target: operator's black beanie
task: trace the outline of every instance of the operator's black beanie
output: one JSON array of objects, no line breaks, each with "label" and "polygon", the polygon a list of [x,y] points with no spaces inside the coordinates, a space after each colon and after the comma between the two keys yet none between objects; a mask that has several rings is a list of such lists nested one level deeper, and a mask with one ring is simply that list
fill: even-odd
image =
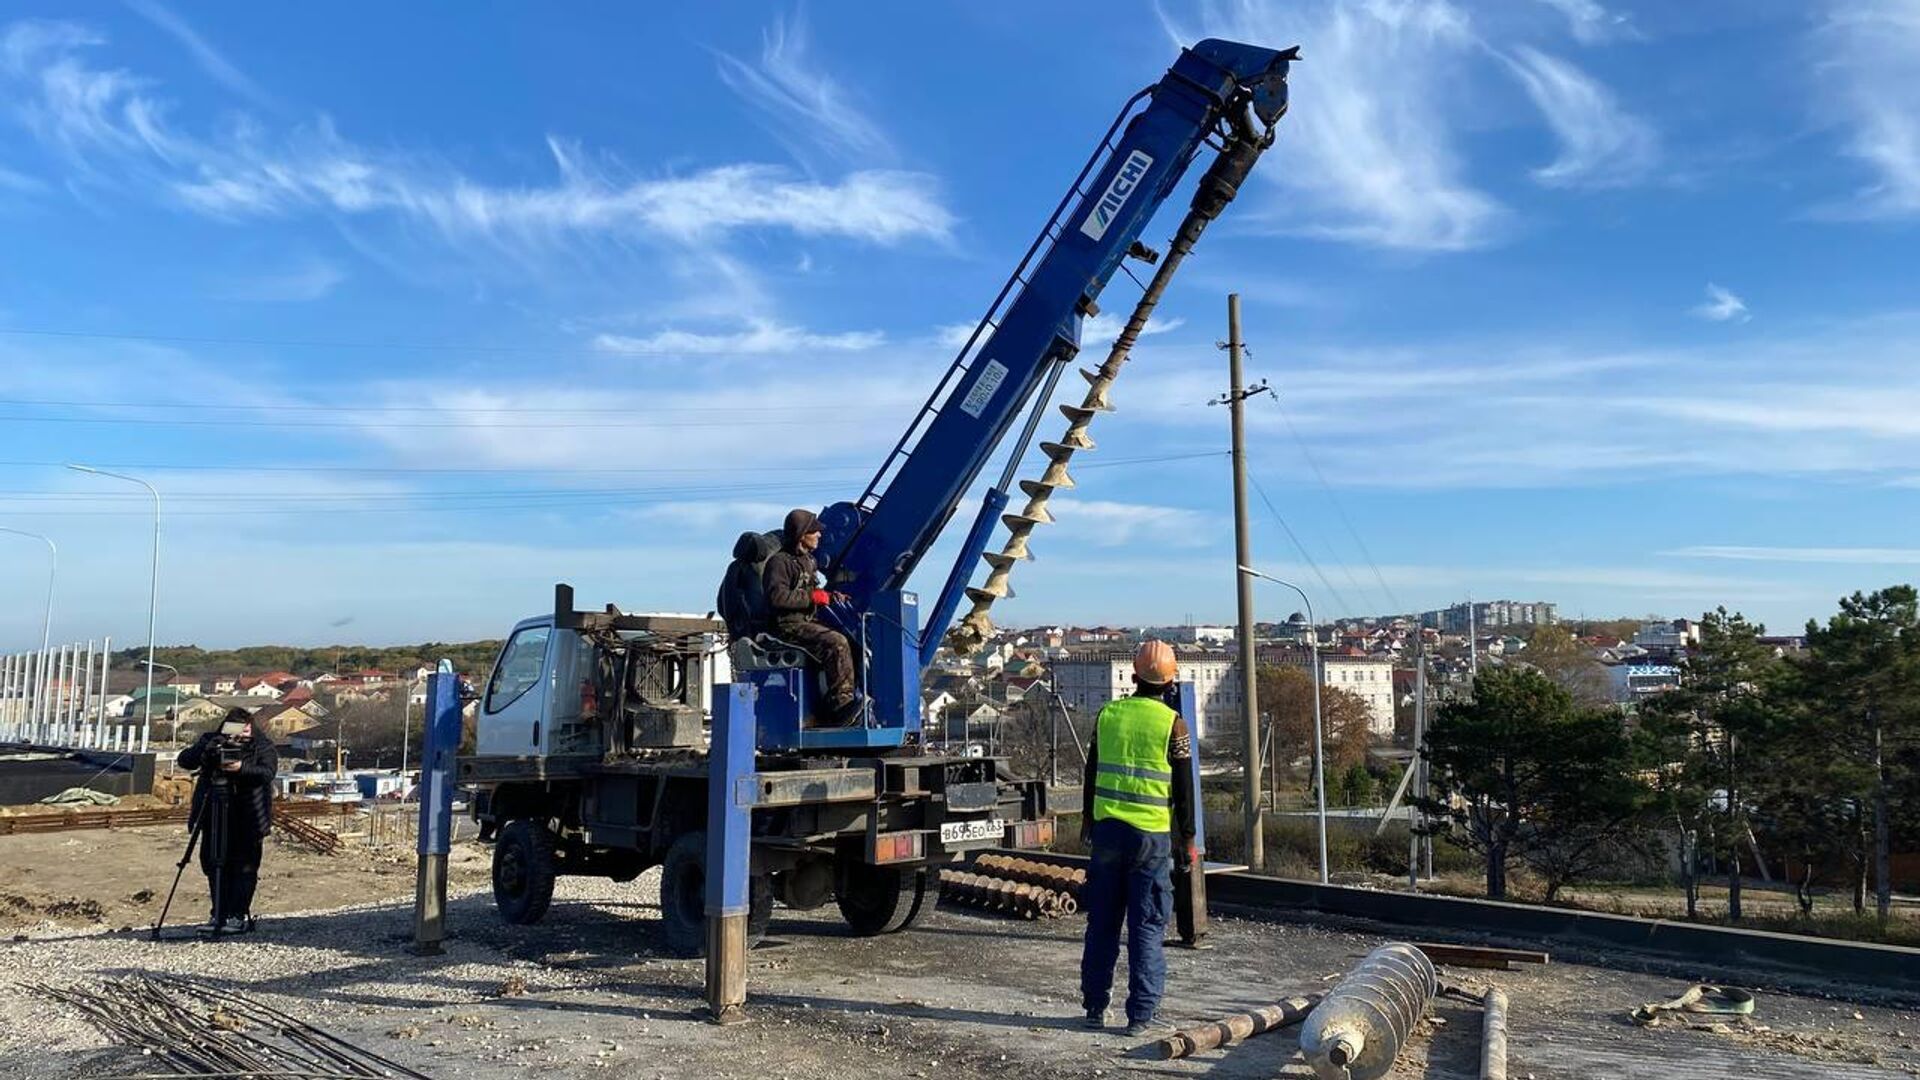
[{"label": "operator's black beanie", "polygon": [[815,530],[817,523],[817,516],[811,511],[804,509],[793,509],[786,517],[783,524],[783,536],[785,544],[790,548],[796,547],[800,538]]}]

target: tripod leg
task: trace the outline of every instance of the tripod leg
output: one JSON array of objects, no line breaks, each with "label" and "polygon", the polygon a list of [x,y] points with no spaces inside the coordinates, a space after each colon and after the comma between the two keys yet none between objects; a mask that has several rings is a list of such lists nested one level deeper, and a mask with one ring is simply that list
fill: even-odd
[{"label": "tripod leg", "polygon": [[194,852],[203,832],[204,815],[195,818],[190,831],[189,841],[181,858],[176,867],[176,875],[161,911],[151,931],[152,939],[159,940],[161,932],[185,868],[192,859]]}]

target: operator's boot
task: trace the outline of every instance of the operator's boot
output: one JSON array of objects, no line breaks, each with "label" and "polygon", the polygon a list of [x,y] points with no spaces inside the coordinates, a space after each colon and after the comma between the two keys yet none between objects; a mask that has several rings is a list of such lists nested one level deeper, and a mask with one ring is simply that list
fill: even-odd
[{"label": "operator's boot", "polygon": [[868,702],[864,696],[857,692],[839,705],[829,705],[818,726],[833,728],[846,728],[859,726],[864,718]]}]

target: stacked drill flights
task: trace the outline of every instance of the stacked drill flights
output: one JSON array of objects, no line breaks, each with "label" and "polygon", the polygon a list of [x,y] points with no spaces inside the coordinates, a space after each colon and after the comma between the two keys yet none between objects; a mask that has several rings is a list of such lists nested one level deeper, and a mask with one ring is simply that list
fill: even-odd
[{"label": "stacked drill flights", "polygon": [[991,569],[985,581],[965,592],[972,606],[947,636],[947,644],[959,656],[969,655],[994,635],[989,613],[995,601],[1010,594],[1009,578],[1013,564],[1032,557],[1028,541],[1035,527],[1054,521],[1047,507],[1054,491],[1075,486],[1067,467],[1075,453],[1096,447],[1087,430],[1095,414],[1114,411],[1109,392],[1172,278],[1209,223],[1232,201],[1255,162],[1273,141],[1275,129],[1270,125],[1259,131],[1243,121],[1233,123],[1225,145],[1201,181],[1189,209],[1156,272],[1099,368],[1080,370],[1089,387],[1080,403],[1059,406],[1069,424],[1059,440],[1040,444],[1049,463],[1039,479],[1019,482],[1028,502],[1019,512],[1002,515],[1010,534],[1000,551],[982,554]]}]

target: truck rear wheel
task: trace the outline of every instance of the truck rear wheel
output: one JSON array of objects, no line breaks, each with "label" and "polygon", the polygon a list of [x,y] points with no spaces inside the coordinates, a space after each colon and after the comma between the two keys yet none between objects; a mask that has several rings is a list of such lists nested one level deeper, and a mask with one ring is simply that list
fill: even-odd
[{"label": "truck rear wheel", "polygon": [[842,863],[836,891],[839,909],[856,936],[872,936],[896,932],[910,926],[917,918],[922,906],[926,884],[926,875],[918,870],[876,866],[855,862]]},{"label": "truck rear wheel", "polygon": [[[667,949],[673,955],[690,958],[704,955],[706,942],[706,836],[703,830],[681,834],[670,846],[663,860],[660,887],[660,907],[663,938]],[[747,946],[752,949],[764,938],[771,920],[773,903],[772,887],[769,875],[760,874],[750,877]]]},{"label": "truck rear wheel", "polygon": [[508,923],[518,925],[537,923],[549,909],[557,872],[554,834],[543,825],[526,819],[515,819],[502,828],[494,849],[492,867],[493,894],[498,911]]}]

